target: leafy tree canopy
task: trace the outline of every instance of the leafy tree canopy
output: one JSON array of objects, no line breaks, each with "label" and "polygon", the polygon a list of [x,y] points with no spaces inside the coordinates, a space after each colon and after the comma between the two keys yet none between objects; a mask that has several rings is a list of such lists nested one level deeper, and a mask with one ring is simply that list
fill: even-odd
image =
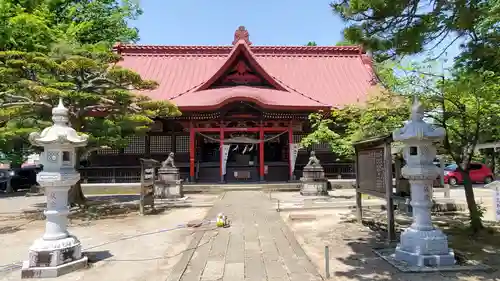
[{"label": "leafy tree canopy", "polygon": [[443,146],[457,164],[464,180],[464,188],[467,200],[472,230],[477,232],[482,228],[481,213],[476,204],[471,180],[469,176],[469,167],[474,154],[476,145],[483,139],[497,138],[500,109],[499,103],[500,97],[500,75],[490,71],[480,71],[474,72],[462,70],[455,70],[450,78],[443,77],[439,80],[423,76],[415,82],[416,86],[422,86],[426,91],[423,97],[429,108],[436,109],[430,115],[439,126],[445,128],[446,134]]},{"label": "leafy tree canopy", "polygon": [[353,46],[357,45],[357,44],[351,41],[347,40],[345,38],[335,44],[337,46]]},{"label": "leafy tree canopy", "polygon": [[132,91],[152,89],[156,87],[156,82],[142,79],[137,73],[117,66],[118,56],[96,46],[84,47],[61,45],[56,48],[48,55],[33,52],[5,51],[0,52],[0,120],[4,124],[0,129],[0,139],[2,144],[14,144],[25,141],[28,133],[50,124],[51,109],[59,97],[63,97],[69,111],[71,124],[77,131],[89,134],[90,138],[88,149],[105,146],[120,148],[128,144],[127,138],[132,135],[143,134],[147,131],[153,118],[180,114],[176,107],[168,102],[153,101],[144,96],[138,95]]},{"label": "leafy tree canopy", "polygon": [[136,1],[130,0],[106,0],[84,1],[54,0],[50,1],[2,0],[0,4],[0,50],[9,50],[14,49],[22,51],[37,51],[48,52],[52,44],[62,41],[73,42],[79,44],[89,44],[104,43],[109,47],[116,42],[135,42],[139,38],[137,29],[127,25],[127,21],[135,19],[142,13]]},{"label": "leafy tree canopy", "polygon": [[500,35],[499,17],[500,5],[500,0],[454,1],[442,1],[438,0],[424,1],[405,1],[401,0],[389,1],[367,0],[335,0],[330,4],[335,13],[347,22],[349,26],[343,31],[346,39],[361,44],[374,52],[376,58],[380,61],[402,55],[408,55],[420,53],[428,46],[432,49],[448,38],[450,44],[460,39],[464,42],[465,53],[461,58],[461,64],[471,67],[488,69],[496,71],[500,69],[498,55],[498,47]]},{"label": "leafy tree canopy", "polygon": [[333,108],[329,114],[324,114],[323,112],[311,114],[309,118],[312,125],[313,132],[307,136],[302,141],[302,145],[308,147],[315,143],[326,143],[330,144],[332,151],[341,156],[348,157],[352,157],[354,151],[351,143],[368,138],[387,135],[391,133],[395,129],[402,126],[409,116],[409,96],[405,91],[408,82],[404,79],[396,77],[392,71],[394,64],[390,62],[376,65],[377,72],[380,80],[383,81],[383,86],[374,86],[367,99],[366,103],[349,105],[342,108]]},{"label": "leafy tree canopy", "polygon": [[[447,76],[434,74],[428,71],[433,65],[423,64],[416,64],[404,67],[385,63],[376,67],[381,84],[381,89],[370,96],[365,105],[353,105],[333,110],[328,119],[320,114],[312,114],[310,118],[312,122],[314,131],[303,139],[302,145],[307,146],[312,143],[325,142],[330,144],[334,152],[343,155],[352,155],[351,142],[369,137],[390,134],[395,128],[400,128],[409,117],[410,97],[419,96],[427,109],[428,122],[433,122],[446,130],[446,136],[442,146],[444,150],[461,168],[471,221],[472,230],[477,231],[482,228],[481,213],[475,202],[472,184],[468,175],[469,167],[477,144],[483,141],[496,141],[500,140],[498,123],[500,118],[500,74],[490,71],[469,71],[459,68],[451,71],[451,75]],[[398,68],[402,72],[401,76],[394,76],[393,68]]]}]

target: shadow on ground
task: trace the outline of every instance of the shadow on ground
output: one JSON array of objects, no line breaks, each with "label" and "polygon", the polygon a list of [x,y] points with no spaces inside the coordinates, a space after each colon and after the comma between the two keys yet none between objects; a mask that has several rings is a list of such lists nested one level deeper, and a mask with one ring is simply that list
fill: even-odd
[{"label": "shadow on ground", "polygon": [[18,191],[9,193],[3,192],[5,191],[0,191],[0,199],[3,198],[18,197],[22,197],[26,196],[26,193],[30,190],[20,190]]},{"label": "shadow on ground", "polygon": [[[78,219],[91,220],[109,218],[119,219],[120,218],[124,218],[132,214],[137,214],[139,210],[139,206],[138,202],[141,196],[137,195],[121,195],[99,196],[91,196],[87,196],[87,204],[83,207],[73,207],[70,211],[69,219]],[[43,212],[46,207],[46,203],[37,203],[30,205],[35,209],[25,210],[23,216],[30,219],[44,219]],[[154,210],[149,211],[147,214],[159,214],[168,210],[167,206],[156,206]]]},{"label": "shadow on ground", "polygon": [[[403,273],[399,271],[373,253],[372,249],[382,247],[395,247],[396,243],[387,243],[387,225],[384,213],[368,211],[364,211],[364,219],[361,225],[351,218],[342,221],[346,232],[353,231],[357,228],[363,230],[366,235],[345,237],[344,242],[351,249],[351,253],[346,257],[336,259],[348,269],[340,272],[336,272],[334,276],[343,277],[349,280],[367,281],[372,280],[403,280],[407,281],[428,279],[433,280],[472,280],[476,281],[497,280],[500,276],[499,271],[485,272],[475,271],[436,273]],[[494,269],[500,268],[500,234],[498,224],[485,223],[485,229],[479,233],[473,234],[467,226],[468,218],[465,214],[454,213],[436,215],[434,219],[435,225],[440,227],[444,232],[448,234],[450,247],[454,249],[461,258],[476,260],[490,266]],[[396,219],[397,238],[398,242],[401,231],[411,223],[411,219],[399,215]]]}]

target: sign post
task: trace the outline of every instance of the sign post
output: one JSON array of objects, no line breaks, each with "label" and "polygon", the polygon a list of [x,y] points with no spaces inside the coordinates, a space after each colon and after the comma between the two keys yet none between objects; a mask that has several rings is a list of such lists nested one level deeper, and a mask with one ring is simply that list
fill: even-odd
[{"label": "sign post", "polygon": [[145,207],[149,205],[153,211],[154,209],[154,194],[155,172],[155,168],[158,164],[158,161],[151,159],[146,159],[140,158],[141,166],[141,182],[140,199],[139,210],[141,215],[145,215]]}]

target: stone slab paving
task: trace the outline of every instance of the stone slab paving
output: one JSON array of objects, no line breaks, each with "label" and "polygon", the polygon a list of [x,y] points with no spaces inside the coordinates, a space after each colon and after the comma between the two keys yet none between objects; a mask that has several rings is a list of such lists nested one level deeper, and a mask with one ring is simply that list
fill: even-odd
[{"label": "stone slab paving", "polygon": [[207,219],[214,219],[218,212],[223,212],[231,221],[231,226],[227,228],[218,228],[201,233],[193,239],[189,249],[175,266],[167,281],[219,281],[310,281],[323,280],[297,241],[292,233],[272,206],[266,195],[259,191],[229,191],[217,202],[207,215]]}]

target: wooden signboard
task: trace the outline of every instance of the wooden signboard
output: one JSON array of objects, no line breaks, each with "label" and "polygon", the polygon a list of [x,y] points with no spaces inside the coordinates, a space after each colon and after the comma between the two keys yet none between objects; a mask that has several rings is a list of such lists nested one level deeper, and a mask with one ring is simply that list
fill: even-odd
[{"label": "wooden signboard", "polygon": [[384,146],[375,148],[359,151],[357,157],[358,169],[357,173],[358,181],[358,192],[359,192],[375,196],[381,198],[386,198],[385,172]]},{"label": "wooden signboard", "polygon": [[386,204],[388,227],[388,240],[392,241],[396,238],[395,233],[394,210],[393,202],[392,151],[391,147],[392,139],[392,135],[370,139],[359,142],[353,144],[356,152],[356,195],[357,215],[358,221],[362,222],[362,194],[368,194],[377,197],[386,199]]},{"label": "wooden signboard", "polygon": [[148,206],[154,210],[154,193],[155,173],[155,169],[158,164],[158,161],[151,159],[144,159],[140,158],[141,166],[141,179],[140,202],[140,213],[142,216],[145,212],[145,207]]}]

